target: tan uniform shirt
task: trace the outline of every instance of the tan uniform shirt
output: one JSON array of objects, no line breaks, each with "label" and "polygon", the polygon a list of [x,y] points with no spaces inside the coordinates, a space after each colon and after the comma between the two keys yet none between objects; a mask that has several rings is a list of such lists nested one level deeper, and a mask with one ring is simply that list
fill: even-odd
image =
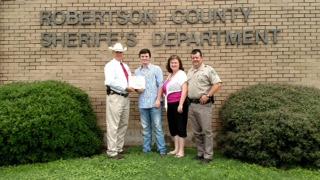
[{"label": "tan uniform shirt", "polygon": [[206,65],[202,63],[200,67],[197,69],[192,68],[188,71],[187,75],[188,81],[188,97],[192,99],[198,99],[203,95],[208,93],[213,84],[219,83],[222,82],[220,78],[214,69],[210,66]]}]

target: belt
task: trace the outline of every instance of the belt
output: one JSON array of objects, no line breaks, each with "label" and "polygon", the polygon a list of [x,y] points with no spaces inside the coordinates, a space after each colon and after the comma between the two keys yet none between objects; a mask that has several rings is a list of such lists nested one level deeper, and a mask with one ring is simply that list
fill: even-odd
[{"label": "belt", "polygon": [[[189,99],[189,102],[192,103],[196,104],[200,104],[200,100],[198,99]],[[212,101],[208,100],[205,104],[209,103]]]},{"label": "belt", "polygon": [[128,92],[127,94],[121,93],[115,92],[117,91],[110,90],[110,93],[107,93],[107,95],[111,95],[114,94],[119,95],[124,97],[128,97]]},{"label": "belt", "polygon": [[189,99],[190,103],[192,103],[199,104],[200,102],[200,100],[198,99]]}]

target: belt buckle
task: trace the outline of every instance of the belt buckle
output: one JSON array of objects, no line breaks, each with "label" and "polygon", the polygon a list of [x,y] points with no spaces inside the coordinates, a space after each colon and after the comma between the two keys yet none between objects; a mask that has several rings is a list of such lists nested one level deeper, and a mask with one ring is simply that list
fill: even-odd
[{"label": "belt buckle", "polygon": [[190,102],[195,104],[199,104],[200,103],[199,99],[190,99]]},{"label": "belt buckle", "polygon": [[197,100],[196,99],[192,99],[191,102],[193,103],[197,103]]}]

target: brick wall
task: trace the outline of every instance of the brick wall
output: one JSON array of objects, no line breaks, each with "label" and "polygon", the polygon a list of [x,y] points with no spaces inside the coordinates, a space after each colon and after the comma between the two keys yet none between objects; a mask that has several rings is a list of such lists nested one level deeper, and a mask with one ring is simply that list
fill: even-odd
[{"label": "brick wall", "polygon": [[[105,93],[103,68],[105,63],[113,57],[108,49],[108,43],[101,43],[100,47],[63,47],[59,44],[55,47],[42,47],[41,42],[41,33],[88,33],[119,32],[117,38],[124,43],[127,43],[125,34],[133,32],[136,36],[136,45],[127,49],[126,60],[132,71],[139,66],[138,51],[146,46],[152,50],[153,63],[161,66],[164,71],[167,58],[174,53],[182,58],[185,69],[189,69],[191,65],[190,52],[192,48],[202,48],[204,55],[205,63],[214,67],[223,81],[223,87],[216,97],[213,126],[217,132],[221,124],[218,118],[218,111],[226,98],[232,93],[240,89],[253,84],[271,82],[307,85],[320,87],[320,2],[316,0],[202,0],[195,1],[187,0],[174,1],[146,0],[134,1],[130,0],[10,0],[0,0],[0,85],[18,81],[46,80],[50,79],[66,81],[84,90],[89,94],[96,113],[98,117],[98,124],[103,130],[105,125]],[[156,23],[136,24],[129,23],[122,25],[113,20],[112,26],[108,23],[91,25],[40,25],[40,11],[109,11],[111,10],[133,11],[152,10],[156,13]],[[227,45],[225,41],[225,35],[221,36],[222,40],[220,45],[217,44],[217,36],[212,36],[212,44],[205,42],[201,45],[182,43],[178,46],[153,46],[152,33],[158,32],[188,33],[237,31],[275,29],[280,29],[276,44],[270,36],[269,44],[259,43]],[[236,9],[234,18],[232,21],[231,11],[226,12],[226,19],[223,23],[220,18],[215,22],[206,23],[198,22],[193,24],[189,23],[175,24],[170,18],[173,12],[178,9],[186,10],[199,9],[207,12],[211,9]],[[139,144],[141,140],[139,117],[137,106],[137,94],[131,97],[131,113],[127,140],[128,144]],[[251,12],[246,22],[238,8],[250,8]],[[165,121],[166,136],[169,136],[166,120]],[[192,136],[189,132],[189,141]]]}]

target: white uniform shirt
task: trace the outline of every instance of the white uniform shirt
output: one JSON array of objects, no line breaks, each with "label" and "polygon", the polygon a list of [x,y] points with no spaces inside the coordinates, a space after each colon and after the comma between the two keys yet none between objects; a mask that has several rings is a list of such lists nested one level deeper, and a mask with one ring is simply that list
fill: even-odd
[{"label": "white uniform shirt", "polygon": [[[125,90],[128,86],[128,83],[121,65],[119,60],[113,59],[107,63],[104,68],[105,80],[105,85],[111,86],[110,87],[111,89],[119,93],[127,93],[127,91]],[[127,64],[123,63],[124,66],[128,74],[128,76],[131,76],[131,72]]]}]

